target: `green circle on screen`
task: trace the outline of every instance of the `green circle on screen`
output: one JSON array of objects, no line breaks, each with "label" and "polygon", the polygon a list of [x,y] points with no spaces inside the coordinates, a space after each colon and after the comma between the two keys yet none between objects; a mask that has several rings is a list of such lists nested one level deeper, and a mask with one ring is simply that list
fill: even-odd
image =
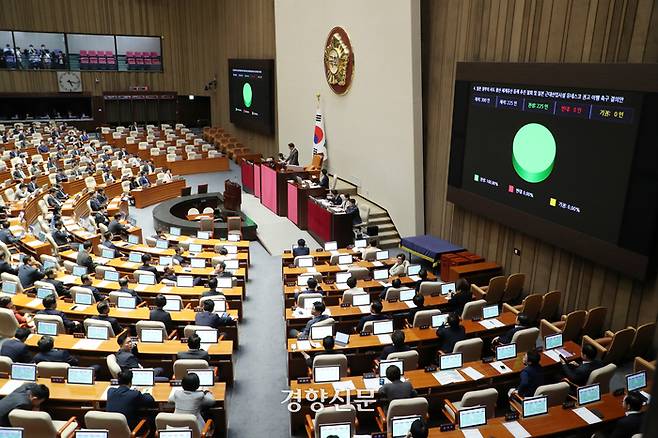
[{"label": "green circle on screen", "polygon": [[250,107],[252,103],[252,100],[253,94],[251,85],[249,83],[245,83],[243,86],[242,95],[243,93],[243,100],[246,107]]},{"label": "green circle on screen", "polygon": [[513,142],[513,166],[517,174],[524,180],[530,183],[538,183],[546,179],[551,173],[553,169],[556,152],[556,143],[551,131],[539,123],[529,123],[520,128],[515,135]]}]

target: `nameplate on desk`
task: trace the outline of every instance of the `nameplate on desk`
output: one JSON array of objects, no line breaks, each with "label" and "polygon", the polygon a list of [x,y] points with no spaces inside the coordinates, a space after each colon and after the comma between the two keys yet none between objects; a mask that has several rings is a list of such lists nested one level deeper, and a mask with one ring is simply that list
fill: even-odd
[{"label": "nameplate on desk", "polygon": [[387,302],[390,303],[394,303],[398,302],[398,299],[392,298],[393,299],[388,299]]},{"label": "nameplate on desk", "polygon": [[85,337],[84,333],[73,333],[73,337],[76,338],[85,338]]},{"label": "nameplate on desk", "polygon": [[515,411],[512,411],[505,414],[505,420],[508,421],[514,421],[519,419],[519,413]]},{"label": "nameplate on desk", "polygon": [[441,424],[440,427],[440,431],[443,432],[454,431],[456,426],[454,425],[456,424],[447,423],[449,424]]},{"label": "nameplate on desk", "polygon": [[361,333],[360,331],[360,336],[370,336],[371,334],[370,332],[362,331]]},{"label": "nameplate on desk", "polygon": [[421,325],[419,328],[419,329],[424,330],[429,328],[430,326],[426,324],[425,325]]},{"label": "nameplate on desk", "polygon": [[297,381],[298,384],[307,384],[311,382],[311,378],[309,377],[300,377],[302,378],[298,378]]},{"label": "nameplate on desk", "polygon": [[189,338],[184,337],[182,338],[180,338],[180,342],[183,343],[187,343],[188,339]]},{"label": "nameplate on desk", "polygon": [[180,386],[182,385],[182,381],[180,380],[170,380],[169,384],[173,387]]},{"label": "nameplate on desk", "polygon": [[424,369],[425,372],[433,372],[437,371],[437,367],[433,365],[429,365],[431,366],[426,366]]},{"label": "nameplate on desk", "polygon": [[52,376],[51,379],[51,383],[65,383],[65,378],[61,376]]}]

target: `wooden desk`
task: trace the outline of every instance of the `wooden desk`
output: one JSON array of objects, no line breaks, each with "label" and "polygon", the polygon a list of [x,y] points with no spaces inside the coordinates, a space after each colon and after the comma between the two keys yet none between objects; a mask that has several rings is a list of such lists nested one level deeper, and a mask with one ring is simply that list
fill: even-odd
[{"label": "wooden desk", "polygon": [[354,235],[352,231],[353,225],[352,216],[345,213],[336,213],[322,206],[315,198],[309,197],[307,201],[308,221],[308,231],[316,240],[322,244],[328,241],[337,241],[339,247],[345,247],[352,243],[354,239]]},{"label": "wooden desk", "polygon": [[299,228],[303,230],[307,229],[308,225],[308,200],[310,196],[322,198],[326,196],[327,189],[319,186],[315,187],[304,186],[300,186],[296,180],[292,182],[288,181],[287,186],[287,217]]},{"label": "wooden desk", "polygon": [[[185,160],[170,162],[166,162],[165,166],[169,168],[174,175],[183,175],[222,171],[229,171],[229,161],[227,157],[222,157],[210,158],[204,157],[206,158],[194,160]],[[177,194],[180,195],[180,190]]]},{"label": "wooden desk", "polygon": [[325,276],[335,276],[336,273],[347,271],[349,267],[363,267],[370,270],[379,269],[388,269],[395,264],[395,258],[391,258],[377,262],[363,261],[356,261],[349,265],[345,266],[340,265],[320,264],[315,265],[311,268],[289,267],[283,267],[283,277],[285,282],[293,281],[296,282],[297,277],[304,274],[319,273]]},{"label": "wooden desk", "polygon": [[[328,262],[333,254],[331,251],[325,251],[322,249],[320,250],[311,250],[308,256],[313,257],[315,263]],[[290,267],[294,262],[294,257],[291,250],[285,250],[281,257],[282,267]],[[350,248],[340,248],[336,251],[340,254],[347,254],[360,257],[361,252],[358,250]]]},{"label": "wooden desk", "polygon": [[469,280],[469,282],[477,284],[487,284],[490,278],[498,275],[502,272],[502,268],[499,264],[492,262],[481,262],[479,263],[473,263],[462,265],[458,265],[450,267],[449,272],[449,277],[446,281],[455,281],[461,278],[465,278]]},{"label": "wooden desk", "polygon": [[180,196],[181,189],[185,187],[186,183],[184,180],[175,180],[171,182],[132,190],[131,193],[135,201],[135,208],[141,208],[158,203],[162,201]]}]

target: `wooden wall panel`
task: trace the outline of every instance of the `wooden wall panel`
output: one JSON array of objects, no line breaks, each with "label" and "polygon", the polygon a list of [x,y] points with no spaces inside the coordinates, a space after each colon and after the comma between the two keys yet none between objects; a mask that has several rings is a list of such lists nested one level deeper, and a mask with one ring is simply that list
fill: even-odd
[{"label": "wooden wall panel", "polygon": [[[502,264],[507,273],[523,271],[529,275],[528,289],[534,293],[558,289],[563,292],[562,311],[604,305],[609,307],[608,322],[613,329],[656,319],[658,306],[658,286],[655,276],[644,282],[635,281],[541,241],[464,210],[446,201],[447,173],[449,156],[455,63],[461,61],[530,62],[615,62],[658,63],[658,7],[654,0],[422,0],[423,92],[425,180],[425,208],[427,232],[447,238]],[[521,249],[521,257],[513,255],[513,248]]]}]

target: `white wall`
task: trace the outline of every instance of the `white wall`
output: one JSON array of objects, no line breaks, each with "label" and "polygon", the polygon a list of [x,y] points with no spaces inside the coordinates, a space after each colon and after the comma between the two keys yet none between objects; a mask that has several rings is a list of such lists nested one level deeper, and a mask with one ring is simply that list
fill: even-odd
[{"label": "white wall", "polygon": [[[422,156],[421,71],[420,44],[420,0],[275,0],[278,132],[279,150],[287,154],[287,144],[292,141],[300,148],[300,164],[309,163],[312,153],[313,131],[317,92],[321,92],[321,104],[325,118],[329,171],[357,185],[360,194],[387,209],[402,236],[421,234],[424,229]],[[354,79],[348,94],[341,96],[334,94],[326,83],[323,67],[323,49],[328,33],[335,26],[342,26],[349,35],[355,57]]]}]

